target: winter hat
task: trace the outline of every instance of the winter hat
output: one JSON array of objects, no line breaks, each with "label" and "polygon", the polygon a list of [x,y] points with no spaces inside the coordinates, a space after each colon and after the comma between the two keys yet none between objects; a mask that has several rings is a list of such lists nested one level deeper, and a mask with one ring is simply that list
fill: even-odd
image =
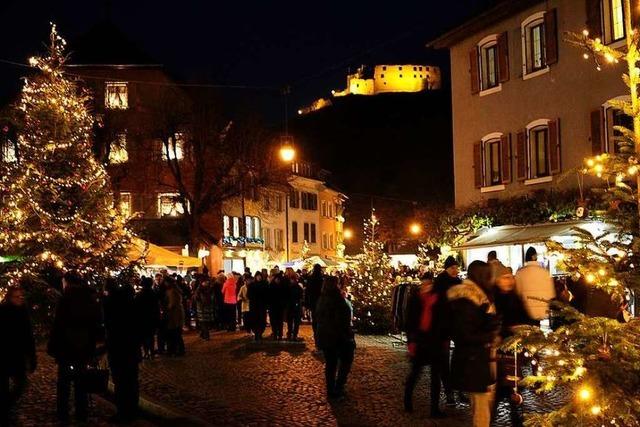
[{"label": "winter hat", "polygon": [[447,257],[444,264],[444,268],[445,270],[452,266],[459,266],[459,264],[456,259],[452,256],[448,256],[450,257]]},{"label": "winter hat", "polygon": [[420,277],[421,281],[430,281],[434,279],[434,275],[433,272],[429,271],[427,271]]}]

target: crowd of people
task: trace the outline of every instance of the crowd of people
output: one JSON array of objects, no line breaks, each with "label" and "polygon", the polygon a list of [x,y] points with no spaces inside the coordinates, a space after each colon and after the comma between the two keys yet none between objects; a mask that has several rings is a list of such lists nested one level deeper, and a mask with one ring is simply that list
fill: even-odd
[{"label": "crowd of people", "polygon": [[[182,330],[197,329],[201,340],[210,340],[212,331],[236,331],[239,326],[257,342],[264,340],[268,324],[272,341],[298,341],[301,321],[305,317],[312,325],[315,347],[324,354],[327,397],[331,399],[342,397],[353,361],[356,344],[353,327],[353,309],[348,292],[349,274],[326,275],[318,264],[311,271],[274,268],[253,273],[247,268],[243,274],[220,272],[212,278],[205,274],[170,275],[166,271],[128,283],[109,278],[100,292],[70,271],[62,279],[63,291],[57,304],[47,350],[57,363],[57,415],[62,422],[69,419],[70,392],[73,385],[76,419],[86,420],[88,415],[89,370],[95,377],[99,361],[105,354],[113,383],[117,410],[115,421],[131,421],[138,413],[138,371],[140,362],[161,354],[177,358],[185,354]],[[497,350],[501,341],[511,336],[518,325],[540,325],[540,321],[549,317],[549,303],[554,299],[570,302],[582,311],[579,284],[560,285],[538,261],[535,248],[528,248],[524,265],[515,273],[499,261],[493,250],[486,261],[473,261],[468,266],[466,278],[461,278],[457,260],[449,256],[438,276],[426,271],[421,277],[420,284],[408,297],[406,326],[411,367],[405,384],[404,409],[412,412],[414,389],[424,367],[431,366],[431,417],[438,418],[447,416],[439,404],[442,387],[448,406],[471,402],[474,427],[489,427],[499,400],[507,398],[511,404],[513,425],[521,425],[517,399],[513,398],[514,381],[521,373],[514,370],[517,355],[502,354]],[[0,425],[7,424],[10,409],[24,391],[28,374],[36,369],[37,362],[34,336],[22,286],[10,287],[0,307],[0,332],[3,342],[13,343],[0,353]]]},{"label": "crowd of people", "polygon": [[[312,321],[316,348],[323,351],[327,360],[328,395],[337,397],[343,389],[353,358],[355,343],[351,327],[352,309],[337,277],[327,278],[318,264],[312,271],[274,268],[270,271],[262,270],[253,274],[246,268],[244,274],[219,272],[213,279],[206,274],[188,274],[184,277],[163,271],[151,278],[144,276],[130,283],[113,278],[107,279],[103,289],[97,290],[72,271],[62,276],[62,291],[57,302],[46,350],[57,364],[57,417],[62,422],[69,421],[71,392],[73,388],[74,416],[81,422],[88,419],[89,393],[94,391],[106,371],[101,361],[106,359],[113,384],[117,413],[111,421],[129,422],[138,416],[139,391],[138,376],[140,361],[162,355],[179,357],[185,354],[182,330],[197,329],[202,340],[210,340],[210,330],[235,331],[239,326],[259,341],[263,339],[269,319],[272,340],[299,341],[300,322],[305,317]],[[0,353],[0,426],[8,425],[11,410],[24,392],[28,374],[35,371],[37,363],[35,339],[24,289],[29,286],[26,280],[18,286],[10,287],[0,306],[0,334],[2,341],[13,343]]]}]

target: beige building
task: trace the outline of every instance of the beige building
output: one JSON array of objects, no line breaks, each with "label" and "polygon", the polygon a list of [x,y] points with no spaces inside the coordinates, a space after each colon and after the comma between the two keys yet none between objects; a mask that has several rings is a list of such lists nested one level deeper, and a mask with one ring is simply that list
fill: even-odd
[{"label": "beige building", "polygon": [[344,255],[343,232],[343,204],[347,196],[329,187],[326,183],[310,164],[298,162],[292,165],[292,174],[288,181],[288,187],[274,187],[260,188],[224,202],[222,209],[222,261],[215,265],[221,265],[224,270],[242,272],[245,266],[250,267],[252,271],[277,264],[279,265],[308,256],[318,255],[330,259],[342,259]]},{"label": "beige building", "polygon": [[[624,44],[624,33],[622,0],[514,0],[503,2],[430,43],[432,47],[450,49],[451,59],[455,193],[456,206],[504,198],[542,189],[576,187],[579,176],[572,171],[581,166],[585,156],[613,150],[614,125],[624,122],[625,117],[611,108],[608,101],[627,93],[621,78],[623,64],[603,64],[600,71],[592,60],[585,60],[583,50],[563,41],[565,32],[581,33],[586,27],[592,37],[600,37],[605,43],[617,46]],[[637,12],[640,5],[634,0],[632,8]]]}]

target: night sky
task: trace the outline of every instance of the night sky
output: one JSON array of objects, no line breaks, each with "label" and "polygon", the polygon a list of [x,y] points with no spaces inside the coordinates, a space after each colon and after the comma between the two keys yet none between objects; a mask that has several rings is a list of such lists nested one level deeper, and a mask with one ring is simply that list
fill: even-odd
[{"label": "night sky", "polygon": [[[493,0],[463,0],[440,2],[426,0],[397,2],[329,1],[318,2],[281,0],[243,1],[88,1],[84,0],[32,2],[5,0],[0,3],[0,37],[2,41],[1,60],[25,62],[26,58],[41,51],[49,30],[48,22],[54,20],[73,51],[75,42],[107,17],[153,62],[163,64],[176,81],[257,87],[248,89],[224,89],[225,96],[252,106],[275,127],[281,127],[283,120],[283,98],[279,89],[290,84],[289,110],[292,123],[299,107],[321,96],[327,96],[332,88],[344,87],[347,70],[361,64],[392,63],[421,63],[433,65],[448,65],[447,53],[429,52],[424,46],[427,41],[487,7]],[[15,93],[24,70],[14,66],[0,63],[0,99],[4,105]],[[316,156],[325,168],[336,170],[341,177],[347,164],[343,159],[356,157],[361,147],[345,147],[344,155],[335,155],[336,150],[327,150],[330,155]],[[407,187],[408,182],[400,182],[385,189],[350,187],[349,182],[340,182],[347,190],[398,195],[398,188]],[[342,117],[324,118],[320,124],[325,131],[335,124],[343,127]],[[418,168],[420,163],[404,160],[397,160],[398,168]],[[419,101],[429,109],[431,101],[446,106],[440,98],[433,100],[427,97]],[[423,198],[422,192],[410,191],[400,196]],[[314,127],[299,126],[304,140]],[[344,141],[336,138],[323,143],[344,147]],[[380,168],[374,164],[363,164],[358,166],[374,172]],[[394,159],[387,159],[386,171],[396,165]],[[384,117],[378,108],[374,113]],[[317,146],[309,152],[318,153]],[[449,90],[445,83],[444,95]]]}]

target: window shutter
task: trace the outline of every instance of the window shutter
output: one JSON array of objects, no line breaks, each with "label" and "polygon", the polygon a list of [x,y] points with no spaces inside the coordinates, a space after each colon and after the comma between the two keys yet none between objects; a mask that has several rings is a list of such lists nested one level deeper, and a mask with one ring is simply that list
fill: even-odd
[{"label": "window shutter", "polygon": [[509,80],[509,60],[508,37],[508,32],[505,32],[499,35],[497,39],[498,70],[499,75],[499,79],[501,83],[505,82]]},{"label": "window shutter", "polygon": [[517,133],[516,142],[516,179],[523,182],[527,177],[527,168],[526,131],[522,130]]},{"label": "window shutter", "polygon": [[558,48],[557,25],[557,9],[554,8],[546,12],[544,16],[545,48],[546,46],[546,65],[555,64],[558,60]]},{"label": "window shutter", "polygon": [[640,4],[633,4],[637,2],[632,1],[631,4],[631,22],[633,27],[636,28],[640,22]]},{"label": "window shutter", "polygon": [[502,183],[506,184],[510,183],[512,179],[512,175],[511,152],[511,134],[506,134],[501,137],[501,163]]},{"label": "window shutter", "polygon": [[595,110],[590,113],[591,144],[592,150],[592,155],[597,155],[603,153],[603,140],[602,135],[603,113],[602,108],[598,108],[600,109]]},{"label": "window shutter", "polygon": [[602,35],[601,3],[601,0],[586,0],[586,13],[587,19],[586,26],[592,38],[601,37]]},{"label": "window shutter", "polygon": [[561,158],[560,135],[559,119],[553,120],[548,122],[549,138],[549,149],[550,169],[550,173],[553,174],[559,173],[561,169]]},{"label": "window shutter", "polygon": [[476,142],[473,147],[474,175],[474,182],[476,188],[481,188],[483,185],[483,175],[482,152],[482,142]]},{"label": "window shutter", "polygon": [[470,66],[471,90],[472,94],[476,94],[480,92],[479,75],[478,53],[478,49],[479,48],[475,47],[469,52]]}]

